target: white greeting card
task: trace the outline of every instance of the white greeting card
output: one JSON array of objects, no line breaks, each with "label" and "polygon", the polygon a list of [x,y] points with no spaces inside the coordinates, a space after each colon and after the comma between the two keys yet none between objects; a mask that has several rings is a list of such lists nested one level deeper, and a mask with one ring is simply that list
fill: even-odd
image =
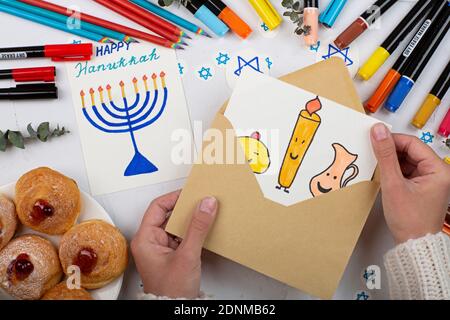
[{"label": "white greeting card", "polygon": [[332,101],[273,78],[258,74],[249,74],[238,82],[226,110],[225,115],[233,126],[238,137],[239,145],[243,148],[246,159],[254,173],[265,197],[279,203],[287,206],[332,192],[341,188],[363,181],[368,181],[372,178],[377,162],[372,150],[370,139],[370,128],[379,121]]},{"label": "white greeting card", "polygon": [[171,150],[175,143],[170,137],[175,130],[183,130],[192,138],[189,116],[174,50],[144,44],[120,43],[96,46],[93,59],[89,61],[68,63],[67,68],[79,130],[91,191],[94,195],[105,194],[150,184],[186,177],[189,169],[188,164],[176,164],[171,157]]}]

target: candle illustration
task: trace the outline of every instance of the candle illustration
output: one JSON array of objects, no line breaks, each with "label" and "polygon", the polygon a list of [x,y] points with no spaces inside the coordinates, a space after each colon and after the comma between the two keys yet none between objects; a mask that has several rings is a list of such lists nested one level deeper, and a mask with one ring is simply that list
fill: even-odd
[{"label": "candle illustration", "polygon": [[322,104],[318,96],[316,98],[306,103],[305,109],[300,112],[297,122],[293,131],[291,139],[287,149],[279,175],[278,180],[279,185],[275,187],[280,190],[283,189],[285,193],[289,193],[289,189],[294,181],[299,169],[308,150],[312,142],[321,123],[321,119],[317,112],[322,108]]}]

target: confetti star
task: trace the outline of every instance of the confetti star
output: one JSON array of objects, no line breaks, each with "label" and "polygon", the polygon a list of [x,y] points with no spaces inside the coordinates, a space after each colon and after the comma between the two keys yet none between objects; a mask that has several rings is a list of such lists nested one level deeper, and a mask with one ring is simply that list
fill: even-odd
[{"label": "confetti star", "polygon": [[430,144],[433,143],[434,136],[429,132],[423,132],[422,135],[423,136],[419,139],[422,141],[426,144]]},{"label": "confetti star", "polygon": [[231,59],[228,54],[224,53],[219,53],[219,56],[216,58],[218,65],[226,65]]},{"label": "confetti star", "polygon": [[321,43],[319,40],[316,45],[312,45],[310,46],[310,50],[313,51],[318,52],[318,51],[320,47]]},{"label": "confetti star", "polygon": [[349,66],[353,65],[353,60],[351,60],[349,56],[348,57],[350,48],[348,47],[342,50],[336,47],[331,44],[329,44],[328,50],[328,54],[321,57],[325,60],[326,60],[332,57],[333,56],[341,56],[344,58],[344,62],[346,62],[346,65]]},{"label": "confetti star", "polygon": [[241,74],[243,69],[247,66],[256,71],[262,73],[260,69],[260,66],[259,57],[256,56],[248,61],[243,58],[240,56],[238,56],[238,67],[234,72],[235,75],[239,77],[240,77]]},{"label": "confetti star", "polygon": [[211,69],[211,68],[202,67],[201,70],[198,71],[200,78],[205,79],[203,80],[208,80],[211,76],[212,78]]},{"label": "confetti star", "polygon": [[261,25],[261,28],[265,31],[267,31],[265,32],[269,31],[269,29],[267,25],[263,22]]},{"label": "confetti star", "polygon": [[271,57],[267,57],[265,60],[267,63],[269,71],[270,70],[273,64],[273,63],[270,58]]},{"label": "confetti star", "polygon": [[369,300],[369,295],[363,291],[359,292],[358,291],[356,298],[356,300]]},{"label": "confetti star", "polygon": [[178,63],[178,66],[180,75],[183,75],[184,73],[184,65],[183,67],[181,63]]},{"label": "confetti star", "polygon": [[83,42],[80,40],[73,40],[73,44],[80,44]]},{"label": "confetti star", "polygon": [[372,281],[373,281],[373,279],[375,275],[375,271],[373,270],[372,269],[369,273],[366,269],[363,276],[363,278],[367,281],[365,282]]}]

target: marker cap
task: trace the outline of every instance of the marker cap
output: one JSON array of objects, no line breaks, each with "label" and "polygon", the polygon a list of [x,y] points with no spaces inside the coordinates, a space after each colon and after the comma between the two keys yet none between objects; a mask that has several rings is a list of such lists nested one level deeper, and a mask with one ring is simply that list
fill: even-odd
[{"label": "marker cap", "polygon": [[446,138],[450,135],[450,107],[440,126],[438,132],[439,135]]},{"label": "marker cap", "polygon": [[388,99],[385,104],[385,109],[391,112],[396,112],[400,107],[413,87],[414,85],[414,81],[404,76],[402,76],[402,77],[398,82],[396,86],[388,98]]},{"label": "marker cap", "polygon": [[242,38],[245,39],[251,34],[253,30],[249,27],[249,25],[242,20],[235,12],[228,7],[227,7],[222,10],[222,11],[219,16],[220,19],[226,23],[229,27],[234,32]]},{"label": "marker cap", "polygon": [[356,20],[336,38],[334,42],[337,47],[342,50],[346,48],[368,28],[369,27],[368,23],[362,18],[360,17]]},{"label": "marker cap", "polygon": [[221,37],[225,35],[229,30],[229,28],[216,16],[204,5],[203,5],[201,6],[200,6],[195,14],[195,17],[199,19],[202,22],[218,36]]},{"label": "marker cap", "polygon": [[16,69],[12,70],[12,75],[13,79],[17,82],[30,82],[34,81],[53,82],[55,81],[56,69],[52,66],[48,67],[24,68]]},{"label": "marker cap", "polygon": [[417,112],[411,122],[411,124],[415,127],[419,129],[422,129],[438,106],[440,105],[441,101],[439,98],[432,94],[428,94],[422,105]]},{"label": "marker cap", "polygon": [[376,49],[372,55],[364,64],[359,70],[358,73],[359,76],[366,81],[370,79],[386,61],[389,58],[390,54],[387,50],[382,47],[380,47]]},{"label": "marker cap", "polygon": [[281,16],[278,13],[269,0],[249,0],[250,3],[253,7],[257,13],[271,31],[275,29],[281,24],[282,20]]},{"label": "marker cap", "polygon": [[322,12],[319,18],[320,23],[326,27],[331,28],[334,24],[337,18],[345,6],[347,2],[347,0],[331,0],[326,9]]},{"label": "marker cap", "polygon": [[401,77],[400,73],[393,69],[391,69],[386,75],[372,96],[368,101],[365,107],[368,112],[375,113],[383,103],[389,95]]},{"label": "marker cap", "polygon": [[50,57],[54,61],[83,61],[90,60],[93,53],[93,43],[86,43],[84,44],[74,44],[52,45],[46,45],[44,49],[45,53],[45,57]]}]

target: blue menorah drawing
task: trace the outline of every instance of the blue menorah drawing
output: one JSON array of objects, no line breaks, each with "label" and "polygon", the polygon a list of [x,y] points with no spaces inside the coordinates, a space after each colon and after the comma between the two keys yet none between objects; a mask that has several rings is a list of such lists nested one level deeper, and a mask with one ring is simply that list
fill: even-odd
[{"label": "blue menorah drawing", "polygon": [[153,112],[158,102],[159,92],[157,82],[158,75],[154,74],[152,76],[154,90],[153,91],[153,98],[150,105],[151,96],[151,92],[148,87],[147,78],[145,74],[142,79],[145,87],[145,97],[143,103],[140,102],[142,98],[139,92],[137,77],[132,80],[135,93],[135,98],[132,105],[129,104],[125,89],[125,85],[123,81],[119,83],[123,102],[123,106],[119,106],[114,102],[109,83],[106,87],[109,103],[106,103],[104,97],[104,89],[100,86],[97,91],[98,91],[101,107],[105,113],[115,120],[113,122],[106,119],[99,111],[96,104],[95,91],[92,87],[89,91],[91,102],[91,108],[96,120],[91,116],[86,107],[85,98],[85,91],[80,91],[83,113],[90,124],[102,132],[111,133],[129,133],[131,138],[134,150],[134,156],[124,172],[124,176],[131,176],[150,173],[158,171],[158,168],[144,156],[139,151],[136,140],[135,132],[151,125],[161,117],[166,107],[168,96],[168,92],[165,81],[165,73],[161,72],[160,77],[163,93],[162,103],[157,113]]}]

